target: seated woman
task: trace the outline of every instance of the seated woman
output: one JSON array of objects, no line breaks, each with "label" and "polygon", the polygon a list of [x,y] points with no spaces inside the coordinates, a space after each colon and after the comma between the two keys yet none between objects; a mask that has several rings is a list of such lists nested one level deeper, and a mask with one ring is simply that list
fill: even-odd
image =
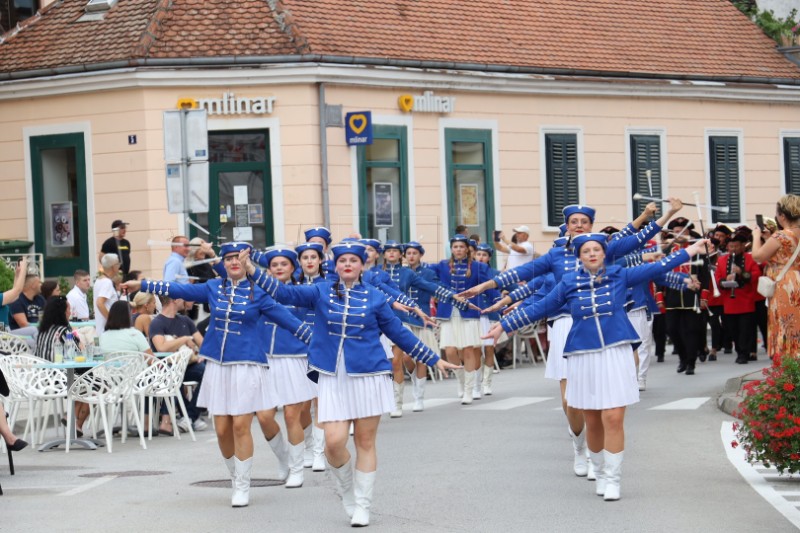
[{"label": "seated woman", "polygon": [[132,325],[131,309],[128,301],[117,301],[111,306],[105,330],[99,338],[101,352],[108,353],[123,351],[147,353],[153,359],[153,353],[146,338],[143,333]]},{"label": "seated woman", "polygon": [[133,314],[131,318],[134,328],[142,333],[145,338],[149,338],[149,331],[150,325],[156,313],[156,297],[152,294],[137,291],[133,299]]},{"label": "seated woman", "polygon": [[0,402],[0,436],[2,436],[6,443],[9,450],[14,451],[19,451],[28,446],[27,442],[15,436],[10,427],[6,419],[6,414],[2,402]]}]

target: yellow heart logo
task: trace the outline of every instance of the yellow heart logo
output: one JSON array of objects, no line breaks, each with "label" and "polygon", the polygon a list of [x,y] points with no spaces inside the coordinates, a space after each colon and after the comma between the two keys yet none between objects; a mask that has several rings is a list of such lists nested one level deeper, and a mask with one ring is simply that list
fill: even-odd
[{"label": "yellow heart logo", "polygon": [[401,110],[405,112],[410,112],[413,108],[413,102],[414,104],[413,96],[409,95],[401,95],[398,99],[398,104]]},{"label": "yellow heart logo", "polygon": [[367,117],[363,114],[356,114],[350,116],[349,121],[349,125],[352,131],[357,135],[361,133],[366,128],[367,124]]}]

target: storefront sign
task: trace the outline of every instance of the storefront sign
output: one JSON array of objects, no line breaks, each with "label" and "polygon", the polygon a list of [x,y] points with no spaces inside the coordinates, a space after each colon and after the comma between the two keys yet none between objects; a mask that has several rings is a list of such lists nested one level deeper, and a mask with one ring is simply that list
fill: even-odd
[{"label": "storefront sign", "polygon": [[226,92],[219,98],[202,98],[198,99],[190,98],[179,99],[177,107],[180,109],[206,109],[209,115],[247,115],[252,114],[256,115],[271,114],[277,97],[238,97],[232,92]]},{"label": "storefront sign", "polygon": [[399,108],[404,112],[427,113],[450,113],[454,111],[456,97],[438,96],[434,95],[433,91],[426,91],[421,95],[401,95],[398,99]]},{"label": "storefront sign", "polygon": [[371,112],[367,111],[355,112],[347,113],[345,117],[345,129],[346,141],[348,145],[371,145],[373,142],[373,133],[371,117]]},{"label": "storefront sign", "polygon": [[393,220],[393,210],[392,183],[387,182],[383,183],[376,182],[373,186],[373,197],[375,217],[375,227],[391,227],[394,225]]},{"label": "storefront sign", "polygon": [[51,246],[56,247],[70,247],[74,245],[74,236],[72,232],[72,223],[73,215],[71,202],[59,202],[57,203],[51,203]]}]

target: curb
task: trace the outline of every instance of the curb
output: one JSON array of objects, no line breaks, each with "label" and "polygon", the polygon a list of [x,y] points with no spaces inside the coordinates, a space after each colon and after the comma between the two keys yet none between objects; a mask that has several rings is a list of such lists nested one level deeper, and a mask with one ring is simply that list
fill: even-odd
[{"label": "curb", "polygon": [[722,394],[718,397],[717,402],[718,408],[729,415],[736,417],[734,413],[738,410],[743,398],[743,386],[749,382],[761,379],[762,371],[758,370],[741,376],[728,379],[725,384]]}]

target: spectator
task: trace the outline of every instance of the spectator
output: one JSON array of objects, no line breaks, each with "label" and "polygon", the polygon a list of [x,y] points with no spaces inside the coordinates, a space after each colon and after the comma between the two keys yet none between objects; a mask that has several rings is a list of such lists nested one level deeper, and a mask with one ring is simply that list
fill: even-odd
[{"label": "spectator", "polygon": [[[768,340],[767,353],[770,358],[783,355],[797,356],[800,351],[800,309],[796,304],[800,282],[800,261],[797,257],[790,263],[800,242],[800,196],[789,194],[782,197],[777,203],[775,220],[782,229],[772,234],[765,244],[761,245],[761,229],[756,225],[753,229],[753,245],[752,258],[759,263],[768,263],[764,274],[776,282],[774,294],[769,300],[768,313]],[[775,280],[786,266],[788,269],[779,282]]]},{"label": "spectator", "polygon": [[[10,307],[11,318],[10,321],[10,330],[17,330],[30,327],[31,323],[35,323],[39,321],[39,317],[44,307],[46,302],[45,298],[41,295],[41,287],[42,283],[38,275],[34,274],[28,274],[25,278],[24,287],[19,297]],[[16,334],[27,334],[29,333],[20,331]]]},{"label": "spectator", "polygon": [[120,262],[117,254],[106,254],[101,258],[102,271],[95,282],[93,290],[95,324],[98,337],[104,330],[108,315],[108,310],[119,298],[114,281],[120,269]]},{"label": "spectator", "polygon": [[188,283],[188,273],[184,263],[185,259],[189,253],[189,239],[184,236],[177,236],[172,239],[172,251],[164,266],[163,273],[163,281],[168,282]]},{"label": "spectator", "polygon": [[[187,317],[178,313],[184,306],[183,300],[174,300],[166,296],[161,296],[162,309],[160,314],[151,321],[149,332],[151,346],[154,352],[175,352],[185,345],[194,352],[184,375],[184,381],[194,381],[198,383],[191,400],[184,396],[184,400],[193,429],[199,431],[207,428],[206,422],[199,418],[199,412],[197,406],[197,400],[202,383],[205,366],[205,362],[198,359],[197,352],[202,344],[203,338],[199,333],[194,323]],[[169,425],[169,420],[163,417],[158,431],[171,433],[172,429]],[[178,428],[188,431],[189,421],[182,418],[177,422]]]},{"label": "spectator", "polygon": [[156,297],[152,294],[136,291],[133,301],[133,314],[132,319],[134,327],[139,331],[147,338],[149,338],[149,331],[150,325],[154,317],[156,310]]},{"label": "spectator", "polygon": [[[208,259],[216,258],[216,254],[210,244],[205,242],[202,238],[196,237],[190,241],[190,248],[185,263],[189,276],[196,279],[192,279],[192,283],[205,283],[210,279],[216,278],[217,276],[212,263],[193,264]],[[198,308],[193,306],[187,315],[197,322],[199,316]],[[206,317],[202,322],[203,325],[198,324],[198,328],[203,334],[208,325],[209,317]],[[205,312],[210,313],[208,303],[203,303],[202,305]]]},{"label": "spectator", "polygon": [[2,293],[2,297],[0,303],[0,322],[2,326],[3,331],[9,323],[10,316],[9,315],[10,310],[9,306],[19,298],[24,288],[26,277],[28,263],[27,258],[22,257],[16,268],[14,283],[11,289]]},{"label": "spectator", "polygon": [[60,296],[61,294],[60,288],[57,281],[48,280],[43,282],[41,286],[41,293],[45,301],[49,300],[51,296]]},{"label": "spectator", "polygon": [[146,353],[152,357],[153,353],[147,339],[142,332],[132,327],[132,317],[129,303],[124,301],[117,301],[110,308],[105,330],[99,338],[100,348],[104,353],[123,351],[130,351]]},{"label": "spectator", "polygon": [[121,220],[116,220],[112,222],[112,237],[103,242],[100,253],[100,259],[102,262],[102,257],[107,254],[116,254],[121,261],[121,271],[126,276],[130,271],[130,252],[131,248],[129,240],[125,240],[126,230],[128,223]]},{"label": "spectator", "polygon": [[528,262],[533,259],[534,248],[532,243],[528,242],[530,231],[528,226],[522,225],[517,227],[513,228],[513,234],[510,242],[501,231],[495,239],[495,248],[499,251],[508,255],[506,271]]},{"label": "spectator", "polygon": [[87,299],[87,294],[92,281],[89,273],[83,270],[76,270],[73,277],[74,285],[72,289],[68,292],[67,297],[72,313],[72,317],[81,320],[89,320],[90,314]]},{"label": "spectator", "polygon": [[[0,404],[0,436],[2,436],[6,443],[9,450],[14,451],[20,451],[29,445],[27,442],[15,436],[6,419],[6,414],[1,401]],[[2,376],[2,372],[0,370],[0,379],[4,379]]]},{"label": "spectator", "polygon": [[[71,331],[69,321],[70,307],[66,297],[62,296],[56,296],[48,300],[44,308],[38,328],[38,335],[36,341],[36,355],[49,361],[54,361],[54,348],[56,343],[66,343],[66,334]],[[74,339],[76,349],[80,348],[79,341],[76,335]]]}]

